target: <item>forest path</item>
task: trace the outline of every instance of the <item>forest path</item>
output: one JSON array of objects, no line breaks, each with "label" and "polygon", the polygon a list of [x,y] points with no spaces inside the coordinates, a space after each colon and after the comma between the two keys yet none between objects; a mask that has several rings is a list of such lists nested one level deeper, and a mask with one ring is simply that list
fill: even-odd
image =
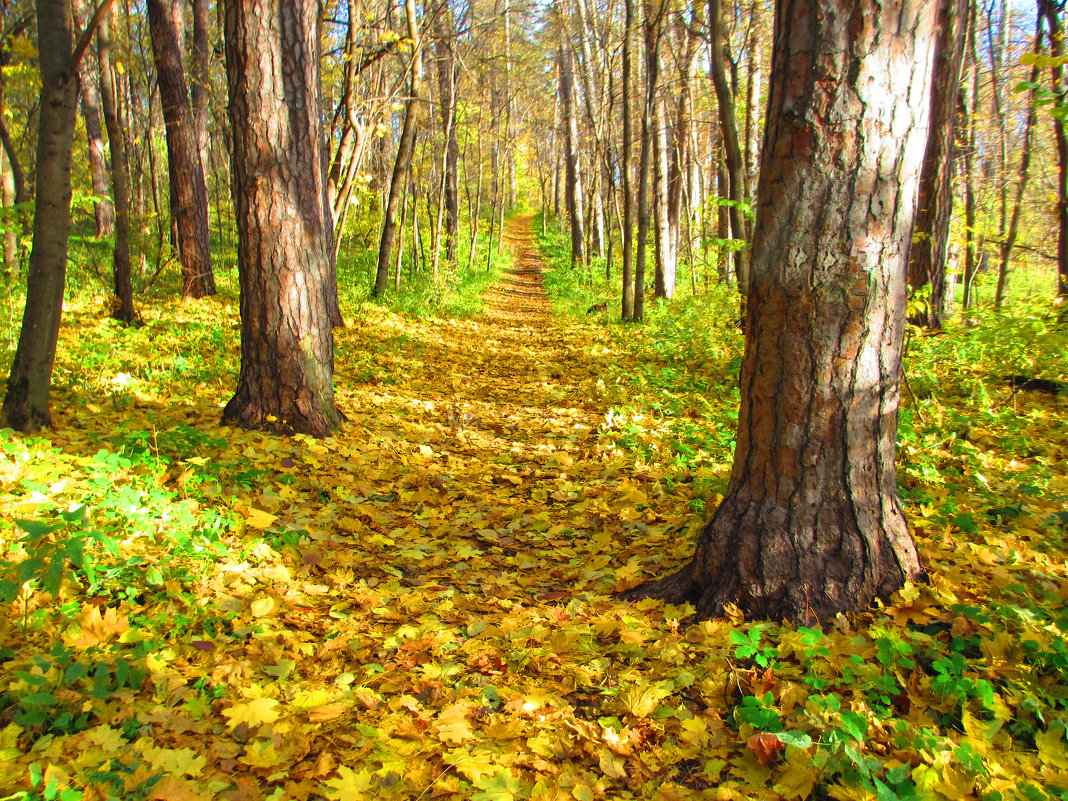
[{"label": "forest path", "polygon": [[[374,537],[402,549],[387,560],[411,585],[436,585],[466,592],[472,583],[482,592],[525,600],[589,591],[605,594],[633,583],[644,568],[656,573],[660,546],[664,554],[677,544],[674,530],[688,520],[689,510],[679,504],[655,505],[663,488],[617,449],[618,432],[602,431],[609,408],[601,390],[613,356],[598,328],[555,318],[542,285],[542,264],[531,232],[532,215],[520,215],[509,221],[504,240],[515,257],[513,266],[487,294],[487,312],[469,320],[381,319],[340,333],[340,371],[343,385],[360,348],[366,357],[368,334],[380,339],[374,359],[382,381],[339,390],[339,402],[350,421],[342,438],[357,492],[340,503],[317,508],[312,528],[349,530],[355,536],[344,561],[353,563],[357,578],[381,574],[383,559],[375,553]],[[627,562],[640,549],[643,558]]]}]

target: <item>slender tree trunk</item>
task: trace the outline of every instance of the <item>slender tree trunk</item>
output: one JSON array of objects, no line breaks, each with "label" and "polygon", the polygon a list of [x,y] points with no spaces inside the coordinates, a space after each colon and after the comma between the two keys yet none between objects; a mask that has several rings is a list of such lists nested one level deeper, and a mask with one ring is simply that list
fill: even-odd
[{"label": "slender tree trunk", "polygon": [[33,223],[33,239],[27,282],[27,295],[18,345],[7,383],[7,389],[0,415],[0,425],[25,432],[31,432],[51,425],[50,388],[61,318],[70,225],[71,181],[71,162],[77,98],[77,80],[67,73],[71,64],[73,41],[70,0],[36,0],[39,61],[42,86],[40,93],[37,151],[36,211]]},{"label": "slender tree trunk", "polygon": [[[1017,238],[1024,197],[1029,178],[1033,133],[1037,120],[1036,105],[1036,92],[1033,87],[1029,93],[1028,113],[1025,124],[1020,159],[1016,195],[1006,233],[1002,242],[995,297],[995,308],[1000,309],[1003,305],[1011,269],[1011,261]],[[1042,52],[1044,17],[1044,0],[1037,0],[1038,6],[1034,44],[1034,53]],[[1036,87],[1041,76],[1037,62],[1032,68],[1030,79],[1031,86]]]},{"label": "slender tree trunk", "polygon": [[241,368],[236,391],[224,410],[224,419],[237,425],[299,432],[321,437],[340,427],[343,418],[335,406],[332,379],[334,362],[332,323],[331,248],[330,226],[324,201],[325,172],[322,150],[320,47],[321,33],[317,0],[225,0],[225,37],[231,126],[233,133],[233,187],[238,236],[238,259],[241,289]]},{"label": "slender tree trunk", "polygon": [[861,610],[925,575],[901,507],[894,468],[907,261],[929,115],[936,7],[925,3],[890,4],[872,0],[799,0],[778,6],[764,150],[761,158],[746,344],[740,379],[741,398],[733,470],[725,497],[702,533],[692,562],[675,574],[631,593],[693,603],[700,618],[720,615],[726,603],[736,603],[748,617],[828,622],[840,611]]},{"label": "slender tree trunk", "polygon": [[[101,101],[98,81],[89,59],[82,59],[80,66],[80,103],[87,136],[89,171],[93,189],[95,218],[98,238],[113,235],[115,228],[115,209],[110,193],[101,112]],[[78,0],[75,4],[75,12],[80,24],[88,18],[85,0]]]},{"label": "slender tree trunk", "polygon": [[[579,140],[574,96],[573,57],[569,44],[561,43],[558,50],[559,88],[562,112],[562,121],[564,137],[566,184],[565,195],[571,235],[571,268],[585,261],[585,231],[583,213],[584,205],[581,176],[579,168]],[[562,23],[562,34],[566,31]]]},{"label": "slender tree trunk", "polygon": [[402,189],[411,161],[416,133],[416,117],[419,111],[422,81],[422,49],[415,0],[406,0],[405,7],[409,38],[412,43],[413,51],[411,66],[410,96],[406,105],[397,154],[383,216],[383,224],[379,247],[376,277],[372,295],[379,298],[386,291],[388,284],[390,254],[395,233],[397,209]]},{"label": "slender tree trunk", "polygon": [[976,192],[974,166],[977,138],[976,116],[979,93],[979,72],[976,54],[975,29],[977,18],[976,0],[970,0],[967,50],[970,74],[969,79],[960,89],[960,112],[965,139],[962,157],[962,164],[965,189],[965,263],[962,293],[962,309],[970,308],[974,278],[977,266],[976,227]]},{"label": "slender tree trunk", "polygon": [[940,328],[945,311],[946,285],[946,265],[949,249],[949,231],[953,205],[953,170],[955,165],[957,108],[967,35],[968,0],[939,0],[939,31],[933,80],[931,126],[925,157],[918,212],[910,254],[909,283],[914,290],[926,285],[931,287],[925,318],[914,322],[932,329]]},{"label": "slender tree trunk", "polygon": [[100,76],[100,97],[109,143],[115,216],[115,240],[113,254],[113,286],[117,303],[111,314],[114,318],[127,325],[139,322],[134,308],[129,243],[130,197],[128,164],[125,144],[126,136],[120,121],[111,55],[110,27],[106,19],[100,23],[97,34]]},{"label": "slender tree trunk", "polygon": [[456,91],[456,67],[453,49],[456,34],[451,9],[445,4],[436,16],[437,36],[437,70],[439,89],[439,108],[444,136],[444,148],[443,193],[445,220],[445,257],[447,262],[455,262],[459,229],[459,197],[458,180],[459,148],[456,119],[457,96]]},{"label": "slender tree trunk", "polygon": [[183,296],[198,298],[212,295],[216,292],[211,263],[207,192],[194,119],[182,65],[182,56],[175,22],[163,0],[147,0],[148,19],[156,65],[161,104],[165,121],[173,212],[177,228],[177,242],[183,277]]},{"label": "slender tree trunk", "polygon": [[652,157],[655,120],[655,108],[659,71],[659,52],[663,26],[663,19],[668,7],[667,3],[657,3],[646,0],[643,24],[645,67],[645,100],[642,121],[642,134],[639,161],[639,183],[637,201],[637,249],[634,280],[634,321],[641,321],[643,317],[645,284],[646,245],[648,234],[650,213],[648,184]]},{"label": "slender tree trunk", "polygon": [[196,137],[204,183],[207,187],[207,173],[210,162],[210,145],[208,135],[209,108],[208,103],[210,92],[209,75],[210,51],[208,25],[209,17],[209,0],[193,0],[193,56],[191,62],[190,80],[191,86],[191,106],[196,132]]},{"label": "slender tree trunk", "polygon": [[635,319],[635,311],[633,277],[635,206],[632,189],[633,89],[633,47],[636,25],[635,0],[625,0],[625,24],[622,51],[622,98],[623,112],[622,135],[622,163],[621,167],[623,188],[622,242],[622,319],[627,322]]},{"label": "slender tree trunk", "polygon": [[[1058,239],[1057,250],[1058,276],[1057,293],[1062,303],[1061,320],[1068,319],[1068,131],[1061,116],[1053,116],[1056,149],[1058,157],[1057,200]],[[1068,108],[1068,89],[1065,84],[1063,63],[1065,52],[1064,33],[1061,21],[1063,3],[1058,5],[1050,0],[1043,0],[1043,12],[1047,22],[1050,53],[1053,58],[1051,65],[1051,90],[1060,109]]]},{"label": "slender tree trunk", "polygon": [[[712,56],[710,60],[710,70],[715,92],[728,181],[728,197],[730,201],[727,214],[731,228],[731,236],[736,240],[750,240],[741,205],[747,200],[744,193],[745,181],[745,168],[739,142],[738,129],[734,107],[734,96],[728,83],[724,63],[726,59],[722,9],[722,0],[709,0],[709,33],[712,44]],[[734,256],[735,270],[744,318],[744,314],[749,282],[749,264],[748,245],[735,251]]]}]

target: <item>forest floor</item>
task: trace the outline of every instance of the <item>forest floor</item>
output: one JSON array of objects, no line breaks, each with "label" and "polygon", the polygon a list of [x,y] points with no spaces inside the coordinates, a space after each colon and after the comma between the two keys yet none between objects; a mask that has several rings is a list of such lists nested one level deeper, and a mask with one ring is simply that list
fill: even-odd
[{"label": "forest floor", "polygon": [[[370,306],[337,333],[337,400],[349,420],[335,437],[320,441],[229,429],[217,422],[234,380],[236,303],[177,304],[148,312],[142,330],[116,329],[91,310],[74,310],[61,347],[56,431],[38,439],[0,434],[0,538],[11,553],[0,574],[15,602],[0,626],[0,796],[24,799],[411,799],[840,798],[1056,798],[1068,793],[1063,631],[1068,582],[1063,534],[1042,505],[1000,511],[1016,527],[968,537],[939,517],[945,494],[913,515],[933,585],[906,588],[885,609],[807,629],[743,620],[739,613],[706,623],[686,622],[694,610],[647,601],[626,605],[612,595],[683,564],[701,524],[695,481],[729,469],[729,455],[693,475],[656,453],[684,455],[685,439],[657,442],[659,421],[620,411],[620,371],[635,358],[608,327],[552,315],[527,217],[519,216],[505,232],[516,265],[487,296],[487,313],[470,319],[419,320]],[[1056,465],[1064,452],[1063,427],[1046,406],[1033,425],[1056,439],[1036,456]],[[677,419],[708,432],[702,397],[678,394]],[[711,369],[728,388],[732,370],[703,362],[678,374]],[[729,454],[731,420],[718,421]]]}]

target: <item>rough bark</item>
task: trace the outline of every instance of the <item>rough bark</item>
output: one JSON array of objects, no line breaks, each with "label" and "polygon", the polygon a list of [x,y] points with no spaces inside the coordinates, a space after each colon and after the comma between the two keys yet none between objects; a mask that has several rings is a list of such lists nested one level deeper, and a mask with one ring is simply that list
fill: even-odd
[{"label": "rough bark", "polygon": [[929,285],[931,289],[924,317],[913,322],[931,329],[940,329],[945,311],[946,289],[946,263],[948,258],[951,220],[953,205],[953,176],[956,154],[957,110],[967,34],[968,0],[938,0],[939,26],[933,80],[931,122],[920,188],[919,205],[910,255],[909,283],[913,290]]},{"label": "rough bark", "polygon": [[106,128],[111,159],[112,193],[114,203],[115,221],[113,257],[113,289],[116,302],[111,314],[113,318],[127,325],[138,323],[138,316],[134,308],[129,240],[130,222],[130,200],[129,173],[126,146],[126,131],[121,127],[111,55],[110,25],[106,19],[100,23],[97,33],[98,59],[100,75],[100,98]]},{"label": "rough bark", "polygon": [[317,0],[225,0],[225,38],[231,127],[233,132],[233,189],[238,238],[238,259],[241,293],[241,368],[236,391],[224,410],[224,419],[245,427],[265,427],[322,437],[339,428],[343,419],[334,402],[330,272],[331,268],[329,225],[325,218],[321,120],[320,27]]},{"label": "rough bark", "polygon": [[211,263],[207,192],[196,127],[182,64],[182,55],[175,20],[162,0],[147,0],[147,9],[161,103],[165,123],[173,214],[177,230],[177,242],[183,277],[183,296],[197,298],[213,295],[216,291]]},{"label": "rough bark", "polygon": [[750,617],[804,621],[827,620],[843,610],[860,610],[925,575],[899,501],[894,465],[908,252],[928,124],[936,9],[926,4],[861,0],[799,0],[778,4],[765,139],[759,181],[746,347],[740,379],[741,399],[734,466],[726,495],[704,530],[692,562],[674,575],[632,593],[694,603],[701,617],[717,616],[727,603],[735,603]]},{"label": "rough bark", "polygon": [[27,282],[27,295],[18,345],[7,383],[7,390],[0,415],[0,425],[28,432],[51,425],[50,406],[50,386],[61,318],[69,236],[71,192],[71,162],[77,98],[77,81],[67,74],[72,58],[73,39],[70,0],[38,0],[36,7],[41,87],[37,152],[36,210],[33,225],[33,238]]}]

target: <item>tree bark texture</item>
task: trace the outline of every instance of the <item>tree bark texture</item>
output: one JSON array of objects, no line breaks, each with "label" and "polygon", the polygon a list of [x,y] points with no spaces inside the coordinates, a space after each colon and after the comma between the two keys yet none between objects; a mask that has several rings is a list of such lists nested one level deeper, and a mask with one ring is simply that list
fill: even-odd
[{"label": "tree bark texture", "polygon": [[36,5],[41,88],[37,150],[36,210],[33,225],[33,239],[27,281],[27,295],[18,345],[7,384],[7,390],[0,416],[1,425],[25,432],[31,432],[50,425],[50,386],[61,318],[70,225],[71,181],[71,162],[77,98],[77,80],[67,80],[73,45],[71,6],[69,0],[38,0]]},{"label": "tree bark texture", "polygon": [[99,24],[97,35],[101,103],[105,124],[107,129],[112,166],[111,170],[115,217],[115,238],[113,252],[113,288],[116,304],[112,311],[112,318],[130,326],[139,320],[134,308],[129,240],[130,221],[130,187],[126,143],[126,133],[120,123],[117,95],[111,58],[110,26],[106,19]]},{"label": "tree bark texture", "polygon": [[230,119],[233,132],[233,188],[238,237],[238,258],[241,290],[242,356],[237,391],[224,410],[224,419],[246,427],[266,427],[323,437],[340,427],[342,417],[334,403],[330,236],[323,191],[326,178],[320,149],[323,138],[321,125],[320,26],[317,0],[226,0],[225,33]]},{"label": "tree bark texture", "polygon": [[740,380],[741,400],[733,470],[725,498],[704,529],[692,562],[676,574],[633,593],[693,603],[702,617],[718,616],[726,603],[736,603],[749,617],[825,621],[841,610],[861,610],[924,574],[899,501],[894,465],[908,252],[928,127],[936,7],[924,3],[869,0],[797,0],[777,4],[767,124],[760,171],[747,325],[748,335]]},{"label": "tree bark texture", "polygon": [[919,204],[910,254],[909,283],[913,290],[927,285],[931,287],[925,319],[913,322],[932,329],[940,328],[945,311],[946,289],[946,263],[948,258],[950,225],[953,206],[953,176],[956,152],[956,129],[958,100],[967,36],[968,0],[938,0],[939,26],[933,80],[931,122],[920,187]]},{"label": "tree bark texture", "polygon": [[196,127],[185,78],[177,28],[164,0],[147,0],[147,12],[157,73],[158,84],[166,131],[169,171],[173,203],[172,210],[176,222],[179,257],[183,275],[183,296],[198,298],[216,294],[211,263],[207,192]]}]

